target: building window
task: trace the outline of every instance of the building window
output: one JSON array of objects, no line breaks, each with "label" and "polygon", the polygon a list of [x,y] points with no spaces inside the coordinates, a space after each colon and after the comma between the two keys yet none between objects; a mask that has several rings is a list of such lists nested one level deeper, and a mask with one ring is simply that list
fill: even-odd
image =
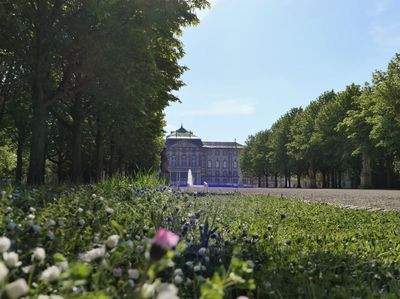
[{"label": "building window", "polygon": [[208,176],[212,176],[212,169],[208,169],[207,174]]},{"label": "building window", "polygon": [[215,176],[220,176],[220,171],[217,169],[215,172]]},{"label": "building window", "polygon": [[175,167],[176,165],[176,157],[174,154],[171,158],[171,166]]},{"label": "building window", "polygon": [[220,183],[220,179],[218,178],[216,178],[215,181],[216,184],[219,184]]},{"label": "building window", "polygon": [[225,179],[223,179],[223,183],[226,184],[228,183],[228,181],[225,177]]},{"label": "building window", "polygon": [[215,150],[215,155],[218,156],[220,155],[220,151],[219,150]]},{"label": "building window", "polygon": [[237,151],[233,151],[233,156],[237,156]]},{"label": "building window", "polygon": [[232,182],[235,184],[238,184],[238,179],[236,178],[234,178]]},{"label": "building window", "polygon": [[238,172],[237,171],[233,171],[233,176],[238,176]]},{"label": "building window", "polygon": [[225,149],[223,152],[224,157],[225,156],[227,156],[227,151]]},{"label": "building window", "polygon": [[197,157],[194,153],[192,156],[192,166],[195,166],[196,168],[197,164]]},{"label": "building window", "polygon": [[227,167],[227,160],[224,160],[223,163],[223,168],[226,169]]},{"label": "building window", "polygon": [[225,169],[223,172],[223,176],[227,176],[227,171]]},{"label": "building window", "polygon": [[181,165],[184,167],[188,166],[187,165],[187,156],[186,155],[182,155],[182,156],[181,160],[182,158]]},{"label": "building window", "polygon": [[216,159],[215,164],[216,169],[219,169],[220,168],[220,164],[218,159],[217,161]]},{"label": "building window", "polygon": [[210,160],[208,160],[207,165],[208,168],[212,168],[212,161]]},{"label": "building window", "polygon": [[236,159],[234,162],[233,160],[233,168],[236,169],[237,169],[237,165],[238,166]]}]

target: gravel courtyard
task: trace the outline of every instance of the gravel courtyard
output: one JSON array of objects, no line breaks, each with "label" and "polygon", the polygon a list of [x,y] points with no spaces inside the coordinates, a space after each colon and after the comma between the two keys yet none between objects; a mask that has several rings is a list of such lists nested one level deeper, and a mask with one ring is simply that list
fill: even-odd
[{"label": "gravel courtyard", "polygon": [[[400,190],[370,190],[348,189],[299,189],[293,188],[289,189],[281,188],[208,188],[208,193],[228,193],[239,192],[243,194],[259,194],[270,195],[276,197],[281,197],[302,200],[312,202],[322,202],[339,206],[346,208],[358,209],[383,210],[396,210],[400,211]],[[195,187],[191,188],[182,188],[190,192],[203,192],[206,190],[202,187]]]}]

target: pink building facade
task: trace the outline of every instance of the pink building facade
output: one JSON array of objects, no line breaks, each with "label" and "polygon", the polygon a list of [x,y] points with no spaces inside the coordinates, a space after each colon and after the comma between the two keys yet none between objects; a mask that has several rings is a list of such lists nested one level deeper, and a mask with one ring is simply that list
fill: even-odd
[{"label": "pink building facade", "polygon": [[240,169],[239,156],[244,146],[236,142],[211,142],[203,141],[192,133],[182,127],[166,137],[166,153],[168,161],[167,166],[169,180],[171,185],[185,185],[187,182],[188,171],[191,169],[194,185],[203,185],[206,181],[209,186],[240,186],[247,183],[247,179],[243,177]]}]

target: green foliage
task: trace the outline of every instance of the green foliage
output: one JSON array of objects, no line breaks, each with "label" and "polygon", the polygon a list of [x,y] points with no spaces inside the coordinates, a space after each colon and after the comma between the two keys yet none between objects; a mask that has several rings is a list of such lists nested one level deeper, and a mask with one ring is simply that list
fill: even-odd
[{"label": "green foliage", "polygon": [[[303,109],[292,109],[273,124],[270,130],[261,131],[248,139],[241,161],[242,167],[246,173],[256,176],[263,175],[262,169],[268,169],[268,174],[284,175],[285,179],[293,173],[298,174],[298,183],[300,183],[300,175],[308,174],[309,187],[341,187],[343,178],[350,182],[352,187],[360,187],[369,188],[374,187],[396,188],[400,186],[399,175],[400,122],[399,118],[400,78],[400,54],[396,54],[389,64],[386,71],[378,71],[373,74],[372,84],[367,84],[362,88],[354,84],[347,86],[345,90],[339,92],[329,91],[325,92]],[[268,132],[268,137],[264,141],[256,135],[262,135]],[[267,165],[263,165],[259,161],[263,161]],[[263,159],[266,154],[268,159]],[[317,172],[322,174],[317,177]]]},{"label": "green foliage", "polygon": [[[22,157],[30,148],[27,181],[31,184],[43,184],[46,174],[53,174],[52,181],[92,182],[115,175],[129,175],[139,170],[158,169],[163,144],[164,110],[170,103],[179,99],[172,93],[184,85],[180,78],[186,68],[178,62],[185,56],[181,36],[184,27],[194,25],[199,22],[195,12],[209,7],[207,0],[186,1],[172,0],[167,3],[156,1],[45,1],[33,2],[7,0],[0,3],[0,75],[1,81],[0,116],[1,132],[6,131],[15,134],[12,143],[17,150],[18,157]],[[21,181],[24,160],[18,159],[17,181]]]},{"label": "green foliage", "polygon": [[[38,284],[31,288],[29,295],[58,293],[66,298],[142,298],[166,288],[173,293],[175,284],[180,298],[236,298],[242,294],[251,298],[346,298],[357,297],[366,298],[395,296],[399,291],[400,270],[398,265],[400,252],[399,212],[373,212],[337,208],[333,206],[259,196],[227,195],[222,196],[192,197],[161,185],[137,187],[134,181],[122,178],[95,185],[72,188],[63,187],[29,188],[8,188],[0,196],[0,233],[14,241],[10,250],[19,252],[22,265],[8,274],[9,282],[22,277]],[[155,261],[148,258],[151,240],[160,226],[179,234],[181,241],[175,250],[165,251],[162,259]],[[83,262],[82,254],[107,243],[108,237],[117,234],[120,238],[114,248],[105,248],[104,256],[89,262]],[[52,264],[63,269],[58,279],[50,284],[39,279],[42,272]],[[23,271],[23,267],[32,265],[32,250],[37,247],[45,247],[46,255],[44,262],[34,262],[34,267]],[[138,278],[132,279],[128,270],[137,270]],[[205,246],[204,235],[210,235]]]},{"label": "green foliage", "polygon": [[0,146],[0,177],[11,178],[13,177],[16,164],[16,158],[14,152],[9,146],[5,145],[4,146]]}]

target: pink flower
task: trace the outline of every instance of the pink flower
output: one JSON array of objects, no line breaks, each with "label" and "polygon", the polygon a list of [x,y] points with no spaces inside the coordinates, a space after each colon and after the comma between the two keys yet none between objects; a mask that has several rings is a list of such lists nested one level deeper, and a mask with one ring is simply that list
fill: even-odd
[{"label": "pink flower", "polygon": [[153,244],[157,245],[165,250],[168,250],[176,246],[179,240],[179,236],[172,232],[162,228],[160,228],[153,239]]},{"label": "pink flower", "polygon": [[236,298],[238,299],[250,299],[246,296],[240,296],[238,297]]}]

